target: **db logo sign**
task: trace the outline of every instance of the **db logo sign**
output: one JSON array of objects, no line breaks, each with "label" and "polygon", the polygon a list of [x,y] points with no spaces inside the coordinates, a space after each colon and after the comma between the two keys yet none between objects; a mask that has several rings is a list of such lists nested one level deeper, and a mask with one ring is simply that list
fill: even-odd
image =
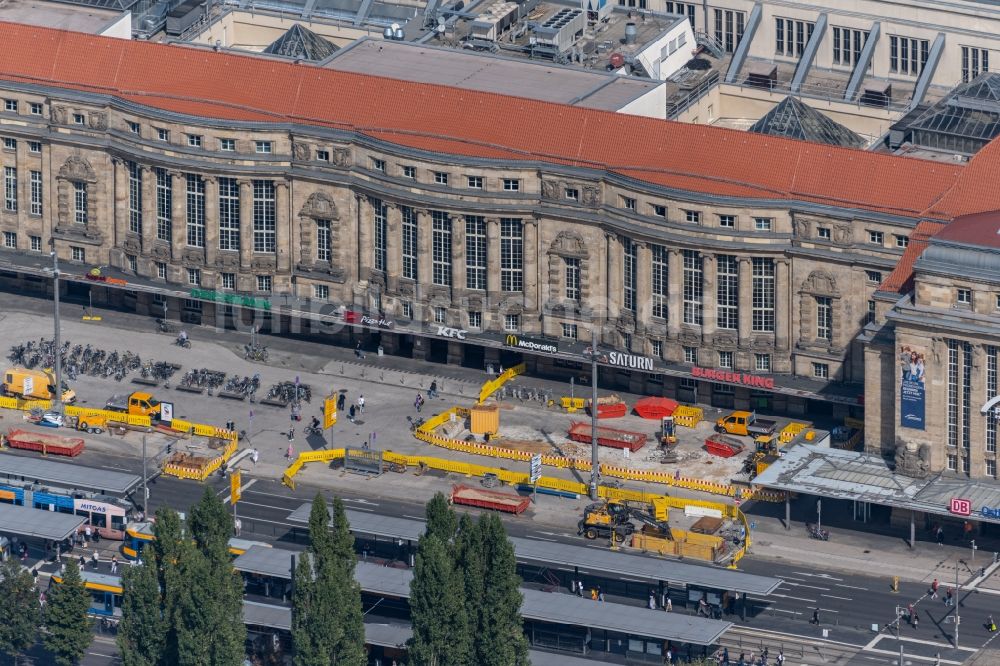
[{"label": "db logo sign", "polygon": [[967,516],[971,515],[971,501],[967,499],[952,498],[950,501],[949,511],[954,514],[962,516]]}]

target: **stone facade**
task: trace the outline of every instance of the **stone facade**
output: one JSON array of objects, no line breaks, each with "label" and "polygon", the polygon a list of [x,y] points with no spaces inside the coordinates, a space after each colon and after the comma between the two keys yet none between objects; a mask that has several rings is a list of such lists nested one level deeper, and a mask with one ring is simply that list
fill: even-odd
[{"label": "stone facade", "polygon": [[[791,202],[758,202],[664,189],[590,169],[521,163],[506,165],[454,155],[421,153],[325,128],[236,125],[109,102],[95,107],[94,98],[62,90],[18,90],[0,92],[18,108],[3,115],[0,134],[12,141],[2,153],[3,166],[17,168],[17,210],[0,210],[0,228],[13,234],[3,251],[42,251],[53,241],[61,259],[86,266],[107,265],[175,294],[195,287],[327,301],[400,318],[431,321],[442,310],[447,325],[474,330],[476,316],[487,333],[515,327],[524,334],[588,338],[591,323],[598,325],[603,343],[674,363],[727,367],[742,371],[793,375],[818,381],[863,381],[865,360],[855,339],[867,320],[871,295],[899,258],[916,219],[882,214],[863,218],[857,209]],[[41,212],[32,214],[32,171],[41,173]],[[723,314],[723,284],[731,286],[728,314]],[[222,218],[231,219],[228,245],[223,243]],[[485,256],[483,283],[472,274]],[[77,209],[80,190],[86,191],[84,216]]]}]

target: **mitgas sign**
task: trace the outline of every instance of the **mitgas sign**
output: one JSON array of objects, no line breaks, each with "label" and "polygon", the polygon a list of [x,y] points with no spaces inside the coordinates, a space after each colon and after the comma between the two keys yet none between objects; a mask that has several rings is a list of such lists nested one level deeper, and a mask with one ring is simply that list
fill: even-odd
[{"label": "mitgas sign", "polygon": [[613,366],[632,370],[653,371],[653,359],[648,357],[617,352],[610,352],[601,359],[608,364]]}]

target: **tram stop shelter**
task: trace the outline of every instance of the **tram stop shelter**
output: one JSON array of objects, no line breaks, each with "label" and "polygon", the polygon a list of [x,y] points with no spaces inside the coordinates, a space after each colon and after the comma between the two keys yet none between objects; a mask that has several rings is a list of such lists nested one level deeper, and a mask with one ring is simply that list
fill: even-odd
[{"label": "tram stop shelter", "polygon": [[137,488],[142,483],[139,475],[54,461],[0,453],[0,482],[15,485],[31,483],[58,488],[62,490],[87,492],[123,498]]},{"label": "tram stop shelter", "polygon": [[72,514],[36,509],[29,507],[0,503],[0,534],[17,536],[26,539],[35,539],[60,543],[75,535],[85,522],[86,518]]}]

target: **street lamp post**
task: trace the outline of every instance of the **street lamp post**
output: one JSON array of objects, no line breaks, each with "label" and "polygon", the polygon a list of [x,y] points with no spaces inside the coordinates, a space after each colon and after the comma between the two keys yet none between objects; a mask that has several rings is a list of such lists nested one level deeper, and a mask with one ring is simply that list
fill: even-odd
[{"label": "street lamp post", "polygon": [[598,379],[597,348],[598,340],[596,327],[592,331],[591,362],[591,382],[592,392],[591,413],[592,435],[591,441],[592,449],[592,469],[589,488],[591,500],[595,501],[599,499],[600,466],[598,455]]},{"label": "street lamp post", "polygon": [[60,294],[58,256],[53,244],[51,255],[53,262],[54,310],[54,330],[55,386],[54,397],[52,403],[52,410],[58,413],[62,412],[62,380],[61,357],[61,346],[59,298]]}]

